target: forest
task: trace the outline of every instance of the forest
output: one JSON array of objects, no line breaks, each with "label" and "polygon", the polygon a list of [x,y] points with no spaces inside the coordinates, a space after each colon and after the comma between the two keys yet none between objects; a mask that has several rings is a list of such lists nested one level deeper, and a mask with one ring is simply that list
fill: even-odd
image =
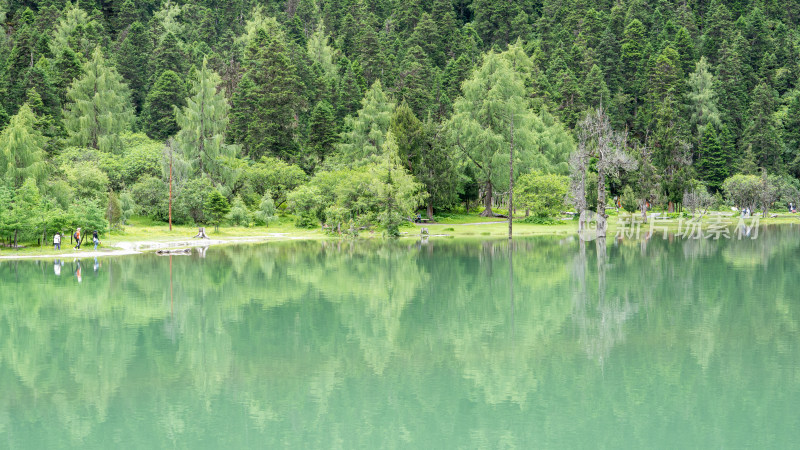
[{"label": "forest", "polygon": [[[567,197],[578,210],[617,198],[634,209],[650,206],[671,210],[682,203],[764,207],[797,204],[800,170],[800,54],[800,2],[767,0],[515,0],[294,0],[266,1],[0,0],[0,236],[26,241],[79,226],[103,231],[120,227],[132,214],[175,223],[266,225],[280,215],[293,217],[298,226],[376,226],[395,236],[401,223],[419,210],[428,215],[478,208],[487,216],[506,206],[511,191],[509,167],[513,157],[515,207],[543,217],[559,211]],[[600,142],[612,143],[614,154],[606,155]]]}]

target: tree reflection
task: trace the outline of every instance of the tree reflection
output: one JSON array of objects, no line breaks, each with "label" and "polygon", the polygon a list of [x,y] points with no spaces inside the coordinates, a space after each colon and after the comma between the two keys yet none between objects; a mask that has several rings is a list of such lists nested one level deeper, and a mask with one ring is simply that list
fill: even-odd
[{"label": "tree reflection", "polygon": [[[796,235],[782,229],[763,231],[755,241],[690,242],[682,239],[585,243],[573,238],[545,238],[489,241],[301,242],[209,249],[206,254],[169,259],[152,255],[104,260],[78,284],[74,276],[57,276],[50,263],[0,262],[3,289],[0,312],[0,437],[12,447],[104,446],[111,432],[133,447],[201,446],[364,447],[401,442],[413,447],[523,446],[532,442],[580,447],[587,444],[564,436],[593,435],[612,446],[626,446],[613,419],[630,425],[641,448],[665,438],[658,425],[672,421],[686,432],[674,445],[691,447],[701,435],[715,446],[776,443],[746,437],[755,429],[778,431],[799,425],[789,412],[800,398],[800,381],[786,362],[800,358],[796,281],[800,273]],[[682,420],[691,413],[735,422],[733,413],[758,402],[774,406],[751,413],[747,426],[709,437],[706,419]],[[545,430],[518,424],[520,410],[528,423],[549,423]],[[606,427],[596,427],[599,417],[610,417]],[[49,433],[30,432],[46,426]]]}]

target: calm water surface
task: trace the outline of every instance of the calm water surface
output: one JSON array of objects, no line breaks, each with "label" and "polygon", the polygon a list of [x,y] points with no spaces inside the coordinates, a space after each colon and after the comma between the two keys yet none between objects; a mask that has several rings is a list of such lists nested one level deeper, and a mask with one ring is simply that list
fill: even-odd
[{"label": "calm water surface", "polygon": [[299,242],[209,249],[204,255],[161,257],[153,255],[102,259],[0,262],[0,449],[111,448],[797,448],[800,441],[800,227],[763,230],[755,241],[693,241],[667,240],[580,243],[573,238],[541,238],[504,241]]}]

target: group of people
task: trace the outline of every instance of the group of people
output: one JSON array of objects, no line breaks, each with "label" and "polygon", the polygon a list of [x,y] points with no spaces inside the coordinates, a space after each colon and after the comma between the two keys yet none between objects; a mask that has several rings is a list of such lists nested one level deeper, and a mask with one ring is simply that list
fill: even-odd
[{"label": "group of people", "polygon": [[[81,235],[81,228],[79,227],[72,236],[76,244],[74,247],[75,250],[79,250],[81,246],[82,242]],[[60,250],[61,248],[62,235],[60,232],[56,232],[53,238],[54,250]],[[98,231],[94,229],[92,239],[94,247],[95,251],[100,243]]]}]

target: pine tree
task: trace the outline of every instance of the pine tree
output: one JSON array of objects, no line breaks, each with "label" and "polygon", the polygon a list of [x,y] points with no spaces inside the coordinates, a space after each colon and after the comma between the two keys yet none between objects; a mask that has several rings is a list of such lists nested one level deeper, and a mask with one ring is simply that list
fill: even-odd
[{"label": "pine tree", "polygon": [[247,47],[245,65],[246,71],[238,88],[232,99],[231,122],[231,138],[242,145],[245,154],[256,161],[265,155],[276,156],[292,161],[297,155],[297,146],[294,135],[296,126],[295,115],[302,100],[298,95],[300,87],[295,68],[286,53],[285,47],[278,37],[274,38],[268,36],[265,30],[261,29]]},{"label": "pine tree", "polygon": [[337,89],[336,116],[338,121],[342,121],[346,116],[355,114],[358,110],[363,94],[349,60],[345,56],[343,59],[341,77]]},{"label": "pine tree", "polygon": [[181,48],[181,44],[173,33],[167,32],[160,40],[151,57],[148,65],[150,76],[148,85],[152,86],[165,70],[170,70],[181,76],[185,71],[186,56]]},{"label": "pine tree", "polygon": [[53,64],[53,71],[55,78],[53,81],[58,98],[61,104],[67,103],[67,90],[74,80],[78,78],[82,75],[82,66],[77,54],[69,47],[66,47],[57,57]]},{"label": "pine tree", "polygon": [[357,163],[370,156],[379,154],[384,145],[389,128],[394,105],[384,92],[380,81],[376,81],[361,101],[362,106],[356,117],[348,116],[345,120],[344,132],[341,137],[341,142],[336,146],[338,160],[346,165]]},{"label": "pine tree", "polygon": [[414,46],[409,48],[404,59],[403,59],[396,83],[400,96],[406,100],[414,112],[419,116],[426,116],[433,107],[435,88],[436,74],[429,60],[419,46]]},{"label": "pine tree", "polygon": [[712,64],[718,62],[718,55],[723,42],[728,39],[732,24],[732,16],[730,11],[721,0],[713,0],[706,15],[707,18],[704,25],[704,31],[702,53]]},{"label": "pine tree", "polygon": [[5,63],[5,73],[2,83],[5,93],[4,103],[8,112],[14,113],[24,101],[27,89],[28,73],[34,66],[43,54],[39,39],[47,39],[36,32],[33,24],[34,20],[34,12],[27,8],[21,12],[17,25],[19,29],[14,33],[15,43]]},{"label": "pine tree", "polygon": [[323,100],[316,104],[312,111],[309,122],[309,145],[316,151],[319,158],[322,161],[332,153],[334,144],[337,140],[338,129],[332,106],[327,101]]},{"label": "pine tree", "polygon": [[698,174],[701,180],[705,182],[708,187],[714,191],[719,191],[723,181],[729,176],[727,162],[723,149],[719,142],[716,130],[714,126],[707,126],[699,143],[698,158],[696,165]]},{"label": "pine tree", "polygon": [[128,27],[139,19],[139,12],[133,0],[115,0],[112,8],[115,14],[114,27],[117,32],[120,32],[128,28]]},{"label": "pine tree", "polygon": [[179,75],[170,70],[165,70],[154,85],[147,97],[143,111],[143,122],[146,133],[153,139],[164,140],[168,137],[175,135],[179,130],[175,117],[175,108],[186,106],[186,87]]},{"label": "pine tree", "polygon": [[765,83],[761,83],[754,89],[748,116],[750,120],[745,131],[745,146],[750,147],[758,166],[773,171],[781,171],[781,145],[774,116],[777,93]]},{"label": "pine tree", "polygon": [[692,72],[695,67],[695,51],[691,36],[685,27],[681,27],[677,32],[675,37],[673,46],[678,53],[682,73],[687,74]]},{"label": "pine tree", "polygon": [[225,133],[228,123],[228,113],[229,107],[224,90],[217,90],[221,80],[218,74],[208,68],[208,61],[204,59],[202,68],[194,73],[190,96],[187,100],[187,106],[176,112],[176,120],[180,129],[175,139],[178,148],[191,167],[194,176],[201,176],[205,175],[218,182],[225,181],[226,175],[222,160],[234,156],[235,148],[225,144]]},{"label": "pine tree", "polygon": [[394,110],[390,124],[390,130],[394,137],[401,164],[414,174],[421,159],[421,150],[423,138],[423,133],[422,124],[416,116],[405,100]]},{"label": "pine tree", "polygon": [[67,95],[69,101],[64,112],[65,122],[72,145],[87,146],[105,151],[118,151],[122,149],[119,134],[130,129],[133,119],[133,111],[130,101],[129,92],[121,77],[114,68],[107,65],[99,46],[94,52],[91,59],[83,67],[83,76],[72,84]]},{"label": "pine tree", "polygon": [[117,68],[119,72],[125,79],[132,93],[132,101],[137,112],[141,111],[147,95],[148,71],[148,62],[152,46],[149,31],[138,21],[131,25],[120,46],[117,58]]},{"label": "pine tree", "polygon": [[625,28],[622,46],[620,55],[621,71],[625,79],[623,83],[626,92],[637,100],[641,92],[640,79],[643,75],[644,67],[643,67],[646,56],[645,49],[647,42],[645,28],[638,19],[633,19]]},{"label": "pine tree", "polygon": [[16,115],[12,117],[9,124],[0,134],[0,178],[6,181],[13,187],[19,187],[28,178],[34,178],[42,181],[46,175],[46,165],[44,161],[44,147],[46,143],[45,139],[36,128],[36,118],[31,109],[26,103],[21,107]]},{"label": "pine tree", "polygon": [[603,73],[597,65],[593,65],[591,69],[587,74],[583,83],[582,102],[586,107],[594,109],[604,105],[607,107],[611,104],[611,95],[603,77]]},{"label": "pine tree", "polygon": [[219,226],[231,208],[228,201],[217,189],[213,189],[207,196],[203,206],[203,212],[208,221],[215,226],[215,230],[218,231]]}]

